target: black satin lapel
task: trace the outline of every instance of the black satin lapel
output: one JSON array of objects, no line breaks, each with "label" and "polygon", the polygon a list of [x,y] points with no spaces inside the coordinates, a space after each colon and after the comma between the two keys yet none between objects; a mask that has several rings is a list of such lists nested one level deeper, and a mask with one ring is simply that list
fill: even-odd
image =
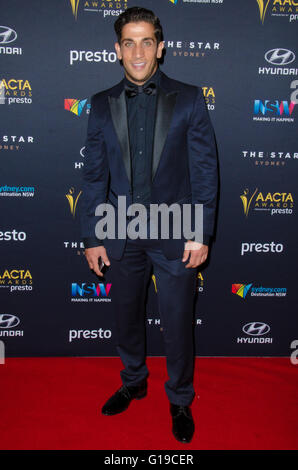
[{"label": "black satin lapel", "polygon": [[122,155],[125,168],[130,185],[131,183],[131,168],[130,149],[127,119],[126,101],[125,96],[124,90],[119,97],[115,97],[109,96],[109,103],[113,122],[114,126],[120,145],[122,151]]},{"label": "black satin lapel", "polygon": [[171,121],[173,112],[175,106],[177,93],[175,92],[169,94],[165,94],[161,88],[158,95],[157,110],[155,126],[154,139],[153,149],[152,170],[152,182],[155,175],[161,156]]}]

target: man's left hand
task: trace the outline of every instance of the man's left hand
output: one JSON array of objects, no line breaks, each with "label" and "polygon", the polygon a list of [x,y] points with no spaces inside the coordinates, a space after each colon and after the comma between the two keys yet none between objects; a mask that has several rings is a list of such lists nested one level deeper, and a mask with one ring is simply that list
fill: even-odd
[{"label": "man's left hand", "polygon": [[188,260],[190,254],[190,258],[189,261],[187,265],[184,266],[187,268],[195,268],[197,267],[206,261],[208,254],[208,246],[202,244],[197,242],[189,241],[189,239],[185,245],[185,249],[183,253],[182,262],[184,262]]}]

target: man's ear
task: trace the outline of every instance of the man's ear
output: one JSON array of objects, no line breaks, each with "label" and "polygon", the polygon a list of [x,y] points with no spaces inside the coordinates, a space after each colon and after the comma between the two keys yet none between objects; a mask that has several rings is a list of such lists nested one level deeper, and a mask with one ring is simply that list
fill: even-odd
[{"label": "man's ear", "polygon": [[122,60],[122,55],[120,46],[118,42],[116,42],[114,46],[117,54],[117,58],[120,60]]},{"label": "man's ear", "polygon": [[162,41],[158,44],[157,49],[157,57],[158,59],[162,57],[162,53],[164,48],[164,41]]}]

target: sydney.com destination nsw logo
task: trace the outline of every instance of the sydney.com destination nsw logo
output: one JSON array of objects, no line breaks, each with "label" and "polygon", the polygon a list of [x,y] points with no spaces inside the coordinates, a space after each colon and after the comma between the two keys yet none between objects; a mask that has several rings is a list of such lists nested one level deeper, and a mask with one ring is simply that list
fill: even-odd
[{"label": "sydney.com destination nsw logo", "polygon": [[244,284],[236,283],[237,284],[232,284],[232,288],[231,293],[235,294],[244,299],[248,296],[253,297],[285,297],[287,294],[287,288],[283,287],[262,287],[264,286],[252,287],[253,283],[248,284]]},{"label": "sydney.com destination nsw logo", "polygon": [[79,100],[80,99],[68,98],[64,100],[64,109],[74,114],[79,117],[81,116],[82,112],[85,108],[87,114],[91,113],[90,112],[91,105],[89,104],[85,107],[86,103],[87,103],[87,99]]}]

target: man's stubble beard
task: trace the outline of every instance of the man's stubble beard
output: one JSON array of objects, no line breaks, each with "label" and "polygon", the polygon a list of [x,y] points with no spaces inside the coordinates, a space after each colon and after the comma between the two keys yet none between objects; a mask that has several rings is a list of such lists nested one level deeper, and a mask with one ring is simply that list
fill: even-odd
[{"label": "man's stubble beard", "polygon": [[137,84],[141,85],[145,83],[153,76],[156,71],[158,67],[158,62],[156,62],[146,77],[142,79],[139,79],[133,76],[124,68],[126,77],[131,81],[136,82],[136,84]]}]

